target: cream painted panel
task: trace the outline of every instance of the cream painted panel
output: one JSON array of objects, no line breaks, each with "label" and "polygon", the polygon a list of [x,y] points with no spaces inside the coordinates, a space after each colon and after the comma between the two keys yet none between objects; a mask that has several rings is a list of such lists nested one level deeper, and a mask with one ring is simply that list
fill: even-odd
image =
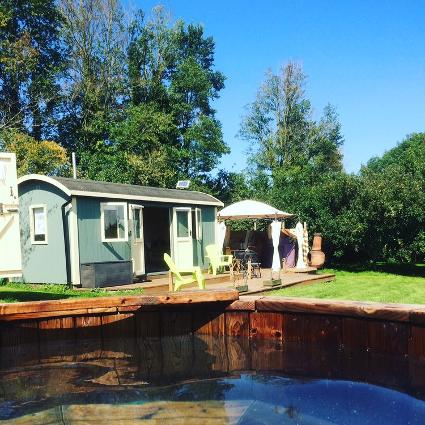
[{"label": "cream painted panel", "polygon": [[20,238],[19,215],[18,194],[17,187],[16,154],[0,152],[0,277],[10,277],[21,276],[21,255]]}]

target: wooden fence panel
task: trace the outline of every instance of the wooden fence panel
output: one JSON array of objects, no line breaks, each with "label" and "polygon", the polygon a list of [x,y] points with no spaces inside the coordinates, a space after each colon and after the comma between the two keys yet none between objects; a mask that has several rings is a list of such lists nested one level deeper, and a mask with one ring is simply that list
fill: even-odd
[{"label": "wooden fence panel", "polygon": [[246,311],[226,311],[225,316],[225,331],[226,335],[234,337],[238,337],[247,338],[250,336],[250,313]]},{"label": "wooden fence panel", "polygon": [[283,313],[265,312],[251,312],[250,315],[250,334],[251,338],[256,339],[266,339],[270,338],[274,340],[282,341],[283,337]]}]

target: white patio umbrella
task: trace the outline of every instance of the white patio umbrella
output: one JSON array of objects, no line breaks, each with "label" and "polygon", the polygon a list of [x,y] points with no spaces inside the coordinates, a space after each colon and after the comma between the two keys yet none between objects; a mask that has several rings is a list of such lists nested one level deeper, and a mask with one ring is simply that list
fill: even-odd
[{"label": "white patio umbrella", "polygon": [[273,272],[277,272],[279,271],[281,267],[280,262],[280,258],[278,249],[280,237],[281,229],[281,223],[276,220],[271,223],[271,228],[273,247],[273,253],[272,270]]},{"label": "white patio umbrella", "polygon": [[219,220],[225,220],[230,219],[230,220],[253,219],[274,219],[291,217],[292,215],[264,203],[252,200],[243,200],[230,205],[218,212],[217,216]]}]

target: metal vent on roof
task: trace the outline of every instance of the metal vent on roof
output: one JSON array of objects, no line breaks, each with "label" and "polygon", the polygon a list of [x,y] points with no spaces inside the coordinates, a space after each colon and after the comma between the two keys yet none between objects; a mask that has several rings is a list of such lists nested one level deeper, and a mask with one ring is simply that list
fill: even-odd
[{"label": "metal vent on roof", "polygon": [[179,180],[176,185],[176,188],[179,189],[188,189],[190,185],[190,180]]}]

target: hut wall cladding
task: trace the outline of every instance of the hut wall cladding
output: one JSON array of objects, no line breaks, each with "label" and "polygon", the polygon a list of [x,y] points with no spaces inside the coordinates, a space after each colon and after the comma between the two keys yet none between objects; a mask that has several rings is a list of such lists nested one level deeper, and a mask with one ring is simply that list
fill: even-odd
[{"label": "hut wall cladding", "polygon": [[110,345],[117,346],[124,339],[187,335],[201,335],[242,337],[250,341],[265,340],[278,344],[291,343],[305,343],[319,347],[337,347],[341,349],[381,354],[408,355],[411,359],[425,360],[425,306],[367,303],[363,302],[333,301],[276,297],[246,296],[239,299],[236,290],[212,290],[207,292],[184,292],[158,296],[117,297],[4,304],[0,304],[0,340],[2,356],[28,356],[46,349],[58,350],[57,356],[67,344],[84,344],[90,340],[90,346],[82,350],[82,355],[87,356]]}]

